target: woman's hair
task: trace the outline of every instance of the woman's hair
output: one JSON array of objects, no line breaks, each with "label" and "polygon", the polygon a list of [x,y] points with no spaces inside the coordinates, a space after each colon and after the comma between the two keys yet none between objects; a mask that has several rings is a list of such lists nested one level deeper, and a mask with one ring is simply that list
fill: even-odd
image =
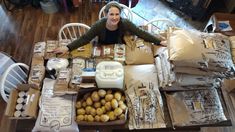
[{"label": "woman's hair", "polygon": [[110,8],[113,7],[115,7],[119,9],[119,10],[121,14],[122,8],[119,4],[119,3],[115,1],[112,1],[108,3],[105,7],[104,12],[107,14],[108,13]]}]

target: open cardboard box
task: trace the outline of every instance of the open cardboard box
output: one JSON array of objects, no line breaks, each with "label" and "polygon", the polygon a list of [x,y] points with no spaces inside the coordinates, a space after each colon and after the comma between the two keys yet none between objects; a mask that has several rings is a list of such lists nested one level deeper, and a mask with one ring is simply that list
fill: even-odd
[{"label": "open cardboard box", "polygon": [[[128,106],[124,112],[123,112],[125,116],[125,119],[119,119],[111,121],[105,122],[99,122],[93,121],[95,122],[81,121],[76,121],[78,125],[85,126],[104,126],[108,125],[106,126],[111,125],[121,125],[125,124],[127,120],[128,108]],[[120,91],[122,94],[123,95],[125,96],[125,94],[123,90],[122,89],[114,88],[94,88],[92,89],[83,89],[79,91],[78,96],[78,101],[81,100],[82,100],[83,96],[87,94],[88,93],[92,93],[94,91],[98,91],[99,89],[103,89],[107,92],[108,90],[112,90],[112,94],[113,93],[117,91]],[[123,103],[125,103],[127,107],[127,105],[126,101]],[[77,117],[77,112],[76,115]]]},{"label": "open cardboard box", "polygon": [[[235,34],[235,14],[225,13],[221,13],[217,12],[213,14],[210,18],[204,30],[207,31],[212,32],[210,31],[214,32],[218,32],[228,36],[234,36]],[[233,30],[227,31],[223,31],[219,28],[219,24],[218,22],[221,21],[228,21],[232,29]]]},{"label": "open cardboard box", "polygon": [[[13,89],[10,94],[9,99],[7,105],[7,107],[5,111],[5,115],[9,117],[9,119],[30,119],[35,118],[37,117],[38,107],[38,103],[40,96],[40,91],[38,87],[34,85],[30,84],[21,84],[17,86],[17,89]],[[24,115],[25,113],[26,117],[14,117],[14,114],[16,107],[18,97],[18,93],[21,91],[28,91],[27,97],[27,101],[25,105],[26,105]]]}]

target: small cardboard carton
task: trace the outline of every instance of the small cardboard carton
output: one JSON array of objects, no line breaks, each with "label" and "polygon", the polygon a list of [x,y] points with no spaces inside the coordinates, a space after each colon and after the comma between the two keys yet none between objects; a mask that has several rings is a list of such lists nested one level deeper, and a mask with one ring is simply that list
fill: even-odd
[{"label": "small cardboard carton", "polygon": [[[40,91],[38,87],[34,85],[28,84],[21,84],[17,86],[17,89],[13,89],[10,94],[6,110],[5,111],[5,115],[9,117],[9,119],[30,119],[35,118],[37,117],[38,107],[38,103],[40,96]],[[22,91],[27,91],[26,97],[25,99],[24,106],[25,106],[22,112],[24,113],[24,116],[17,116],[19,117],[14,116],[16,110],[16,106],[19,98],[18,99],[19,93]]]},{"label": "small cardboard carton", "polygon": [[[94,92],[99,92],[100,89],[102,88],[91,88],[87,89],[81,89],[78,93],[78,98],[76,105],[75,104],[77,114],[76,115],[76,121],[79,126],[103,126],[118,125],[122,125],[126,123],[127,119],[128,110],[125,98],[125,94],[123,90],[116,88],[108,88],[102,89],[104,91],[106,91],[105,94],[106,96],[101,97],[99,93],[98,93],[99,97],[99,101],[95,101],[93,100],[95,96]],[[105,105],[101,103],[101,100],[105,100],[105,98],[108,99],[108,96],[113,95],[112,97],[116,100],[115,93],[117,92],[121,93],[120,99],[118,101],[117,99],[118,106],[115,107],[121,108],[120,105],[123,105],[127,107],[123,109],[123,106],[122,108],[123,112],[119,114],[122,114],[118,116],[115,116],[115,119],[110,119],[110,112],[115,112],[116,109],[111,105],[113,101],[108,102],[108,100],[105,104]],[[84,116],[91,116],[93,117],[91,117],[93,121],[91,121],[88,119],[89,117],[86,118],[86,122],[84,117],[83,121],[79,119],[79,114],[78,112],[82,109],[86,110]],[[90,98],[92,99],[94,104],[85,106],[84,105],[84,101],[87,102],[88,98]],[[101,116],[109,116],[108,121],[102,121]],[[101,115],[97,114],[98,109],[102,109],[103,112],[102,113],[104,114]],[[91,112],[93,110],[90,110],[90,113],[91,114],[86,113],[89,111],[87,108],[89,107],[97,112]],[[100,102],[101,104],[101,106],[96,108],[95,103]],[[99,115],[100,118],[98,122],[95,118],[98,115]],[[82,106],[78,106],[81,102],[83,104]],[[109,106],[109,110],[106,108]],[[106,110],[103,109],[104,107]],[[107,104],[110,104],[110,107],[109,105]]]}]

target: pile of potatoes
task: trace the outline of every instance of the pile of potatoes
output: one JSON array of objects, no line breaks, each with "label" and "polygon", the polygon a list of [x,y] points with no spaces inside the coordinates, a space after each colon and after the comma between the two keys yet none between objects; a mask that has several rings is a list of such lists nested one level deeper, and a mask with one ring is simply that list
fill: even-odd
[{"label": "pile of potatoes", "polygon": [[100,89],[101,90],[98,90],[85,94],[81,100],[77,101],[76,105],[77,111],[77,115],[76,120],[77,122],[81,121],[94,122],[105,122],[123,119],[125,119],[125,114],[127,107],[128,106],[124,103],[125,101],[125,97],[120,91],[116,91]]}]

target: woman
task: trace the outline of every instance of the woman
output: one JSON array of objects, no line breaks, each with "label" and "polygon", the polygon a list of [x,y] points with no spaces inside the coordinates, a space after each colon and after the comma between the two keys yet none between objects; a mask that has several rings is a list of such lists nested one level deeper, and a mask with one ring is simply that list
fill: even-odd
[{"label": "woman", "polygon": [[122,10],[120,6],[117,2],[113,1],[109,3],[108,3],[105,8],[106,17],[103,18],[99,20],[93,25],[92,26],[89,31],[79,38],[71,43],[66,47],[60,48],[58,48],[53,52],[58,53],[65,54],[66,52],[71,51],[77,48],[89,43],[92,39],[98,36],[98,44],[106,45],[109,44],[124,43],[123,39],[124,35],[126,32],[130,32],[130,33],[138,36],[146,41],[151,42],[156,44],[160,44],[160,40],[156,38],[156,37],[145,31],[139,28],[134,24],[127,19],[121,18],[120,15]]}]

